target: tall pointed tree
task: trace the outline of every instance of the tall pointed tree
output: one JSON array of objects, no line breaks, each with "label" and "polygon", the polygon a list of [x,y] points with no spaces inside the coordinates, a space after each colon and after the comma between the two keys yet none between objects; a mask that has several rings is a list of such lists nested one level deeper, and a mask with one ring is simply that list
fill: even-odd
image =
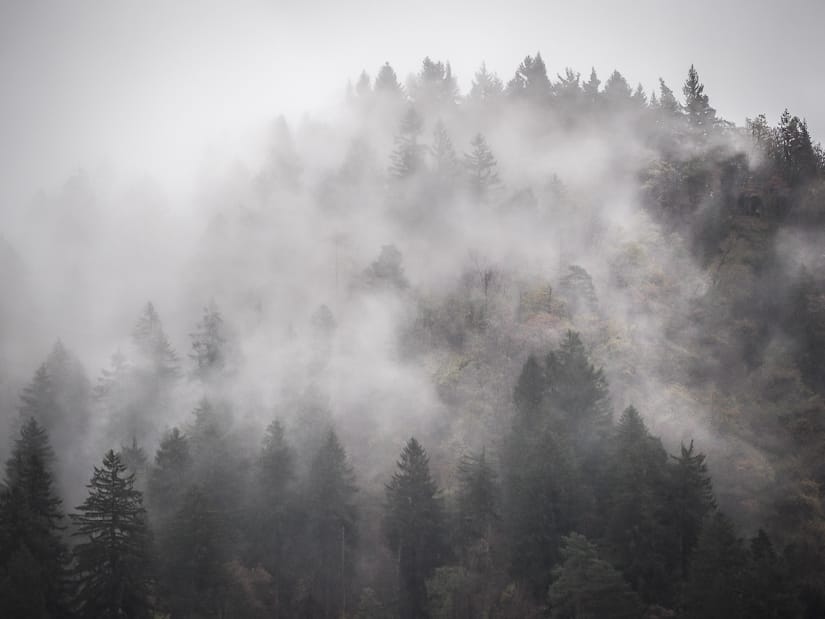
[{"label": "tall pointed tree", "polygon": [[403,619],[415,619],[426,616],[426,580],[437,566],[445,560],[444,513],[438,487],[430,475],[429,459],[425,450],[415,438],[411,438],[404,447],[391,480],[386,486],[386,499],[384,525],[385,535],[390,548],[397,555],[399,584],[399,616]]},{"label": "tall pointed tree", "polygon": [[26,616],[62,618],[68,613],[67,603],[66,572],[68,556],[66,547],[61,538],[63,515],[51,472],[54,459],[46,430],[31,416],[24,424],[6,466],[5,477],[5,488],[0,489],[0,616],[22,616],[15,613],[27,608]]},{"label": "tall pointed tree", "polygon": [[101,467],[94,466],[94,473],[88,486],[89,495],[72,516],[76,529],[73,535],[81,539],[73,550],[75,560],[74,571],[76,586],[76,613],[82,619],[123,617],[146,618],[151,616],[149,598],[149,536],[141,492],[134,489],[134,474],[129,474],[119,454],[111,450],[105,454]]},{"label": "tall pointed tree", "polygon": [[698,73],[692,64],[683,87],[683,92],[685,99],[684,107],[690,125],[701,132],[706,135],[711,129],[716,121],[716,110],[710,106],[708,96],[704,92],[704,86],[700,81]]},{"label": "tall pointed tree", "polygon": [[213,301],[208,306],[204,308],[201,321],[197,324],[196,329],[190,336],[192,341],[192,351],[189,355],[194,365],[193,374],[206,384],[222,375],[228,370],[231,354],[231,343],[227,326],[220,311]]},{"label": "tall pointed tree", "polygon": [[464,165],[467,176],[470,193],[473,198],[479,201],[484,201],[489,197],[491,192],[499,183],[499,179],[497,171],[497,162],[483,135],[479,133],[471,141],[472,150],[464,155]]},{"label": "tall pointed tree", "polygon": [[391,156],[390,174],[397,179],[408,179],[424,169],[424,146],[418,142],[424,125],[414,107],[409,107],[402,120],[399,133],[395,140],[396,146]]}]

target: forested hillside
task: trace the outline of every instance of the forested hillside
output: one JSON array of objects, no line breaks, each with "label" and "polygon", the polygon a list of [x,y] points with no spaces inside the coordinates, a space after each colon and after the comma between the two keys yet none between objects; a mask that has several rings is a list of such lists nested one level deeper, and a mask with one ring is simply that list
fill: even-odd
[{"label": "forested hillside", "polygon": [[228,164],[205,164],[196,186],[197,209],[183,213],[147,177],[122,185],[97,172],[81,172],[18,208],[16,228],[0,238],[0,426],[6,465],[0,500],[0,618],[346,617],[350,618],[823,617],[825,606],[825,152],[810,136],[800,109],[772,121],[758,114],[741,125],[719,118],[694,66],[679,85],[633,86],[617,70],[602,81],[595,71],[551,73],[538,53],[526,57],[509,80],[480,67],[467,93],[460,92],[450,64],[428,59],[402,84],[389,62],[349,84],[345,101],[329,116],[262,127],[260,150]]}]

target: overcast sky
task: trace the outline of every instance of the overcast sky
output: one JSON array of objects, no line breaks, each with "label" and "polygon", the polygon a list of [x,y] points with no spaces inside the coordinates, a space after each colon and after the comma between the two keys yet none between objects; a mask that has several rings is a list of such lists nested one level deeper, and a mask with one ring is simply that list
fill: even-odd
[{"label": "overcast sky", "polygon": [[464,91],[482,59],[506,81],[524,56],[540,50],[552,75],[569,66],[586,75],[593,65],[603,80],[617,67],[633,85],[640,81],[648,91],[661,75],[678,94],[688,66],[695,63],[713,104],[722,116],[741,125],[746,117],[765,112],[773,124],[784,107],[808,119],[814,139],[825,140],[825,0],[685,0],[509,0],[505,2],[426,0],[231,0],[97,0],[0,0],[0,209],[28,197],[41,187],[54,188],[79,168],[111,167],[123,175],[152,174],[165,181],[188,178],[206,147],[231,149],[280,112],[297,119],[305,109],[317,113],[337,102],[349,77],[354,80],[363,68],[373,75],[382,62],[389,61],[402,79],[418,69],[423,56],[450,61]]}]

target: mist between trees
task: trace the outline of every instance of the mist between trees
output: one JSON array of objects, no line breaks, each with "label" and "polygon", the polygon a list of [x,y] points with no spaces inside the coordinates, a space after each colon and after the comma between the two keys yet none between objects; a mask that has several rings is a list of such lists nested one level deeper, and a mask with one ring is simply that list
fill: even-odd
[{"label": "mist between trees", "polygon": [[632,87],[618,71],[602,80],[567,69],[552,76],[538,53],[525,58],[508,82],[480,67],[467,94],[460,93],[449,64],[427,58],[403,86],[389,63],[351,83],[345,104],[328,118],[272,122],[258,163],[214,165],[197,185],[198,209],[175,209],[149,178],[126,185],[84,171],[15,210],[0,245],[0,394],[6,466],[0,513],[0,615],[4,617],[817,617],[825,613],[825,509],[821,492],[825,431],[825,286],[822,258],[825,157],[798,115],[748,119],[744,127],[719,118],[694,66],[676,93],[662,81],[651,91]]}]

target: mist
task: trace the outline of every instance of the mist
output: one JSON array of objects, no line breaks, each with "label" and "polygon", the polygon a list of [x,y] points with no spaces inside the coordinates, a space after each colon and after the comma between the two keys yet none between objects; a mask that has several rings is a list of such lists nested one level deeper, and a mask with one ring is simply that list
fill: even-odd
[{"label": "mist", "polygon": [[[479,6],[478,23],[503,20],[500,45],[465,31],[454,8],[434,28],[432,46],[411,34],[426,31],[409,7],[333,6],[323,23],[307,10],[256,1],[237,14],[210,3],[143,6],[3,7],[1,72],[11,86],[0,107],[5,143],[0,163],[0,457],[7,462],[0,504],[0,590],[8,591],[7,616],[133,616],[372,617],[572,617],[580,564],[606,570],[586,594],[591,616],[671,616],[754,616],[759,603],[787,616],[814,616],[825,603],[825,583],[808,575],[824,565],[821,445],[825,387],[825,279],[821,277],[825,167],[819,93],[811,85],[754,91],[757,76],[713,47],[697,50],[675,33],[666,54],[632,52],[601,18],[594,26],[603,36],[586,55],[563,34],[547,44],[532,24],[517,42],[509,18]],[[91,553],[98,531],[88,515],[104,469],[135,493],[134,530],[146,531],[128,599],[105,601],[90,583],[103,561]],[[49,472],[40,490],[63,506],[42,516],[51,537],[36,543],[18,531],[29,460]],[[802,47],[784,46],[772,63],[793,56],[794,76],[804,73],[817,44],[805,36],[821,7],[803,4]],[[742,585],[736,608],[706,575],[719,569]],[[647,10],[672,34],[681,11],[651,4]],[[742,58],[754,61],[765,52],[733,33]],[[370,14],[381,24],[408,24],[397,37],[366,25]],[[584,19],[579,9],[556,7],[558,21]],[[747,18],[761,32],[778,8]],[[630,36],[639,29],[623,12],[613,16]],[[49,587],[68,573],[73,592]],[[739,562],[716,566],[715,549]],[[30,611],[43,586],[44,611]],[[336,43],[345,53],[309,51]],[[30,575],[48,563],[42,582]]]}]

